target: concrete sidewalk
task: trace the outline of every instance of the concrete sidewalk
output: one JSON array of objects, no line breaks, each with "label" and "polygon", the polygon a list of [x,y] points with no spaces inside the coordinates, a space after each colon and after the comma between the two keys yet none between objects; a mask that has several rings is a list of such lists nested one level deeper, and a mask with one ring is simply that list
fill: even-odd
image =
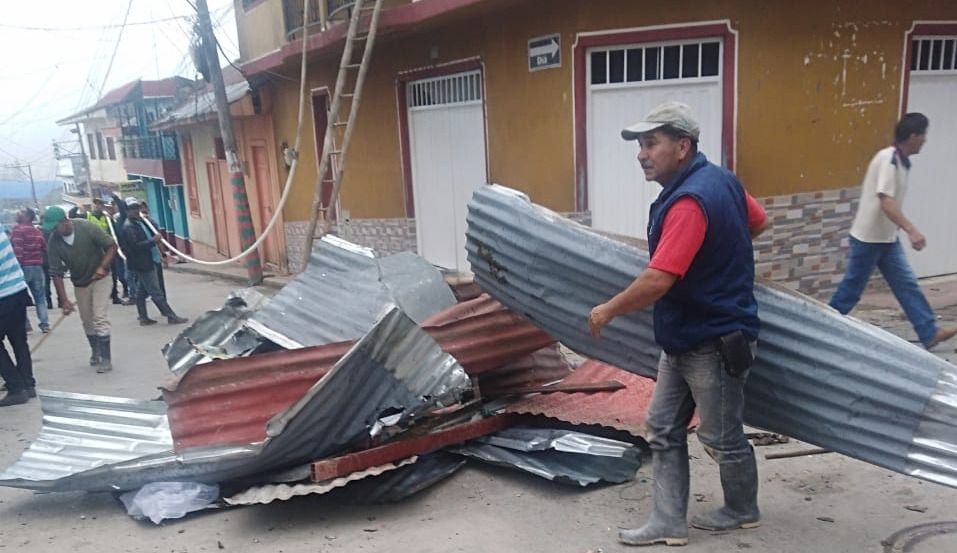
[{"label": "concrete sidewalk", "polygon": [[[234,283],[240,286],[247,286],[249,282],[246,269],[238,262],[225,265],[207,265],[191,262],[171,263],[166,270],[186,274],[200,275]],[[261,286],[277,289],[281,288],[293,279],[296,275],[282,275],[271,271],[265,270],[263,274],[264,278]]]}]

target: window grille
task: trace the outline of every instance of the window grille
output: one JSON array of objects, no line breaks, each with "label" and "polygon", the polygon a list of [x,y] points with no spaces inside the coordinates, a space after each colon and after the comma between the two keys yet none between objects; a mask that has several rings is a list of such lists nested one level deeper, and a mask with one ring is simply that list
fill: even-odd
[{"label": "window grille", "polygon": [[421,80],[408,83],[407,88],[407,102],[409,108],[420,108],[470,103],[482,101],[482,88],[481,75],[479,71],[464,73]]},{"label": "window grille", "polygon": [[639,47],[615,47],[592,50],[590,56],[590,84],[595,85],[607,85],[716,77],[720,76],[721,42],[713,40],[645,45]]}]

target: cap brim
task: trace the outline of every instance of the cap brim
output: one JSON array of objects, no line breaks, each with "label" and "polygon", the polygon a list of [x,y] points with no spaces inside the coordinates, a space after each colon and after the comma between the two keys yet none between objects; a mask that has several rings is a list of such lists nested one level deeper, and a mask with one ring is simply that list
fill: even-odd
[{"label": "cap brim", "polygon": [[641,134],[649,132],[661,127],[664,126],[664,123],[641,121],[623,129],[621,133],[622,138],[627,141],[637,140]]},{"label": "cap brim", "polygon": [[41,225],[42,230],[45,232],[51,232],[59,223],[59,221],[54,222],[44,221]]}]

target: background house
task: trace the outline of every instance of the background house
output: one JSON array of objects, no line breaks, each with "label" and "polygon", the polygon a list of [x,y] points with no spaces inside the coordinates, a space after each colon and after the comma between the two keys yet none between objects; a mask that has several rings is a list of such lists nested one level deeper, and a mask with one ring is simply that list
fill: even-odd
[{"label": "background house", "polygon": [[[175,133],[178,140],[186,196],[182,212],[189,227],[190,243],[183,245],[200,256],[208,259],[232,257],[241,252],[238,223],[224,147],[218,122],[214,95],[210,85],[188,96],[163,118],[152,125],[155,132]],[[279,201],[280,185],[271,114],[271,103],[268,89],[253,91],[243,75],[232,67],[223,68],[227,99],[229,103],[255,231],[258,237],[274,212]],[[260,258],[267,267],[282,272],[287,266],[283,232],[279,231],[269,235],[260,248]]]},{"label": "background house", "polygon": [[[108,92],[95,104],[58,122],[78,129],[83,143],[94,196],[103,197],[115,192],[124,197],[131,189],[139,189],[149,205],[151,214],[169,238],[186,244],[189,236],[183,207],[183,180],[175,134],[151,130],[150,125],[167,114],[171,108],[194,89],[195,83],[189,79],[174,77],[161,80],[136,80]],[[71,197],[75,204],[89,199]],[[83,194],[82,186],[76,190]]]},{"label": "background house", "polygon": [[[609,231],[642,236],[655,185],[644,183],[634,159],[635,145],[621,141],[618,131],[666,98],[691,103],[703,123],[701,150],[712,160],[733,169],[753,195],[763,198],[777,225],[758,245],[758,273],[813,293],[826,294],[842,275],[847,233],[864,169],[875,150],[890,143],[893,124],[903,111],[924,111],[932,121],[929,143],[915,164],[907,210],[927,234],[930,246],[913,260],[921,276],[957,272],[957,251],[949,247],[957,222],[947,211],[956,201],[954,187],[940,178],[957,142],[957,112],[947,105],[957,88],[957,3],[928,0],[903,4],[886,0],[865,3],[844,0],[797,5],[779,0],[757,3],[741,0],[663,5],[654,10],[627,0],[588,2],[569,0],[421,0],[389,3],[382,17],[339,207],[338,231],[346,238],[387,251],[410,249],[451,270],[467,271],[463,250],[465,205],[472,189],[490,181],[521,189],[536,202]],[[255,87],[273,97],[274,144],[295,142],[302,0],[236,2],[242,66]],[[345,32],[343,22],[327,21],[310,13],[309,72],[314,128],[303,139],[299,172],[284,212],[286,245],[292,270],[296,270],[316,179],[316,145],[322,142],[329,92],[333,87]],[[329,2],[320,10],[330,14],[341,2]]]}]

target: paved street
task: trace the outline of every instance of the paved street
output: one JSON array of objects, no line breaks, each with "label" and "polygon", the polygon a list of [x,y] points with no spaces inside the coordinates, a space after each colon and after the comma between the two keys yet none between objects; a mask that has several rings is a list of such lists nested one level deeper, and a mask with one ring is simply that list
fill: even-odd
[{"label": "paved street", "polygon": [[[341,506],[321,497],[305,497],[275,504],[200,514],[159,526],[132,520],[111,494],[41,494],[0,487],[0,551],[68,551],[106,553],[130,551],[190,552],[211,551],[304,552],[360,551],[419,552],[571,552],[632,550],[616,544],[617,528],[641,524],[650,509],[648,470],[643,467],[634,483],[579,491],[519,473],[472,464],[445,482],[402,503],[390,506]],[[765,461],[765,453],[804,449],[808,445],[793,443],[758,448],[764,523],[759,529],[714,535],[692,529],[691,543],[683,552],[882,552],[881,541],[898,531],[918,524],[954,520],[955,490],[919,481],[833,454]],[[170,376],[158,349],[182,328],[160,324],[142,329],[135,322],[135,307],[112,306],[114,372],[99,376],[87,365],[88,349],[76,314],[68,318],[36,353],[35,362],[40,388],[142,398],[157,397],[157,386]],[[169,301],[180,314],[192,318],[220,305],[234,285],[206,277],[168,272]],[[0,410],[0,465],[12,463],[35,435],[40,425],[39,402]],[[693,438],[691,514],[715,507],[721,501],[716,469]],[[885,293],[877,293],[857,314],[912,339],[912,331]],[[929,282],[930,296],[945,320],[957,323],[957,281]],[[925,539],[914,551],[957,551],[957,533]],[[955,359],[953,342],[938,352]]]}]

